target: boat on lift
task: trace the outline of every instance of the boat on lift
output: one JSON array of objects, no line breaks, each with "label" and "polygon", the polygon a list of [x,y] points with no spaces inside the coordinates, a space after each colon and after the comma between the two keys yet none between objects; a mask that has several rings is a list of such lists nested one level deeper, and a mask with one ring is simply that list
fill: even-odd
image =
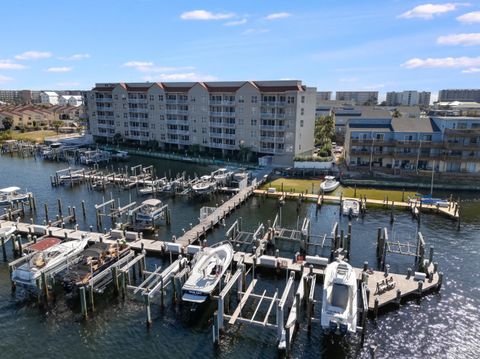
[{"label": "boat on lift", "polygon": [[5,242],[9,240],[11,236],[15,234],[17,230],[17,227],[15,223],[14,225],[2,227],[0,227],[0,239],[3,239]]},{"label": "boat on lift", "polygon": [[84,176],[83,173],[77,172],[73,172],[68,174],[59,176],[60,183],[66,183],[77,182],[83,180]]},{"label": "boat on lift", "polygon": [[188,279],[182,287],[182,300],[188,302],[201,304],[205,302],[212,294],[225,272],[228,268],[233,258],[233,246],[228,242],[221,242],[211,247],[207,247],[196,253],[193,259],[193,266]]},{"label": "boat on lift", "polygon": [[334,176],[325,176],[325,181],[320,184],[320,187],[323,192],[326,193],[332,192],[339,187],[340,183]]},{"label": "boat on lift", "polygon": [[232,177],[233,173],[234,172],[230,172],[225,168],[221,168],[213,172],[213,178],[217,183],[219,185],[226,185],[229,179]]},{"label": "boat on lift", "polygon": [[21,188],[14,186],[10,186],[12,187],[8,187],[1,189],[0,190],[0,206],[9,206],[16,203],[25,202],[32,196],[32,192],[20,192]]},{"label": "boat on lift", "polygon": [[197,195],[207,195],[212,193],[216,190],[217,184],[217,183],[211,176],[205,175],[206,176],[202,176],[198,182],[192,185],[192,188],[193,192]]},{"label": "boat on lift", "polygon": [[327,265],[324,276],[323,295],[321,318],[321,326],[327,333],[344,335],[348,333],[355,333],[357,329],[357,281],[354,269],[349,263],[341,260],[337,260]]},{"label": "boat on lift", "polygon": [[143,196],[150,195],[156,193],[161,192],[163,187],[167,184],[165,180],[163,179],[159,179],[154,181],[146,187],[139,189],[139,194]]},{"label": "boat on lift", "polygon": [[359,215],[360,211],[360,201],[353,199],[344,199],[342,205],[342,214],[346,216],[352,217],[356,217]]},{"label": "boat on lift", "polygon": [[109,267],[115,262],[129,253],[130,247],[125,244],[99,242],[92,245],[85,249],[80,255],[80,261],[69,268],[62,281],[65,289],[70,292],[81,286],[88,284],[91,278],[100,272]]},{"label": "boat on lift", "polygon": [[110,153],[112,159],[114,160],[121,161],[125,161],[129,159],[129,155],[127,151],[119,150],[112,150]]},{"label": "boat on lift", "polygon": [[149,199],[142,202],[142,203],[138,208],[138,210],[132,213],[133,217],[133,228],[137,230],[147,231],[154,229],[155,223],[159,220],[163,220],[165,216],[166,208],[165,210],[166,205],[163,204],[161,200],[157,199]]},{"label": "boat on lift", "polygon": [[48,247],[47,249],[36,252],[29,258],[27,262],[15,269],[12,274],[12,281],[18,285],[22,285],[26,287],[37,287],[37,281],[43,272],[49,272],[54,270],[61,265],[77,257],[81,253],[88,243],[89,237],[82,237],[81,239],[64,242]]}]

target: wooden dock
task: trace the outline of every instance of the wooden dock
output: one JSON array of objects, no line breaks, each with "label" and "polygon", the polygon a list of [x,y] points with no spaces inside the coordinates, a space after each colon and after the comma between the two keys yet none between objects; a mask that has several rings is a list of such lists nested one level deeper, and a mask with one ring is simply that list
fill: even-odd
[{"label": "wooden dock", "polygon": [[304,200],[314,202],[319,206],[325,203],[341,204],[342,200],[356,200],[361,201],[367,205],[391,209],[392,207],[412,211],[415,207],[421,212],[428,212],[442,214],[452,219],[459,220],[459,204],[456,202],[449,202],[448,207],[442,207],[433,205],[421,204],[415,204],[411,202],[380,200],[364,198],[359,198],[338,196],[326,195],[309,194],[293,192],[278,192],[270,193],[266,190],[261,190],[257,189],[253,193],[258,196],[263,196],[273,198],[277,198],[280,200],[289,199]]}]

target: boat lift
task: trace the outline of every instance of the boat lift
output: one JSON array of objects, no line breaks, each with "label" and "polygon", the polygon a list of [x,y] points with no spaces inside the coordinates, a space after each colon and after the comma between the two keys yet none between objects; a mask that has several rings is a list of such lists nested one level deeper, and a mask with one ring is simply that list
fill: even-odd
[{"label": "boat lift", "polygon": [[253,232],[242,231],[242,217],[239,217],[226,232],[225,238],[231,242],[234,247],[234,251],[251,252],[253,247],[260,248],[260,240],[264,238],[265,232],[265,228],[263,224],[264,223],[260,223],[255,231]]}]

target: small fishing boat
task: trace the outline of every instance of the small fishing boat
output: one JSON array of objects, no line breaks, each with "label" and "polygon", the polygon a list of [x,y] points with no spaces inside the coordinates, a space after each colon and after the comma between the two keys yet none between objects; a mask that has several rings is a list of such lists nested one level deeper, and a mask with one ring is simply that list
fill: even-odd
[{"label": "small fishing boat", "polygon": [[182,288],[182,300],[194,303],[202,303],[206,301],[215,289],[233,259],[233,246],[228,242],[221,242],[214,246],[205,248],[196,254],[193,260],[193,267],[189,277]]},{"label": "small fishing boat", "polygon": [[17,229],[16,225],[14,225],[10,226],[0,227],[0,239],[2,239],[5,241],[6,241],[11,238],[10,237],[16,233]]},{"label": "small fishing boat", "polygon": [[193,185],[192,184],[192,189],[196,195],[205,195],[210,194],[214,192],[217,186],[217,182],[209,176],[202,176],[199,182],[198,182]]},{"label": "small fishing boat", "polygon": [[116,261],[128,254],[129,250],[129,246],[124,244],[110,243],[95,243],[83,251],[80,255],[80,261],[68,269],[62,280],[64,288],[68,291],[71,291],[81,286],[88,284],[89,280],[97,274],[112,265]]},{"label": "small fishing boat", "polygon": [[321,325],[324,330],[333,334],[338,334],[355,333],[357,324],[357,281],[354,270],[351,265],[341,260],[337,260],[327,265],[325,270],[323,292],[323,296],[321,318]]},{"label": "small fishing boat", "polygon": [[334,176],[325,176],[325,181],[320,184],[320,186],[321,190],[325,193],[332,192],[339,187],[340,183],[340,182],[336,180]]},{"label": "small fishing boat", "polygon": [[157,179],[159,180],[154,181],[149,185],[143,188],[139,189],[139,194],[143,196],[148,195],[155,194],[153,193],[161,192],[162,188],[166,185],[166,181],[162,179]]},{"label": "small fishing boat", "polygon": [[129,159],[129,156],[127,151],[117,150],[112,150],[111,153],[111,158],[114,160],[121,161],[125,161]]},{"label": "small fishing boat", "polygon": [[34,253],[32,257],[24,264],[15,269],[12,274],[12,281],[19,285],[22,285],[28,287],[36,287],[38,278],[40,278],[42,272],[49,272],[70,260],[72,260],[80,254],[88,243],[89,237],[83,237],[82,239],[59,243],[41,251]]},{"label": "small fishing boat", "polygon": [[22,190],[18,187],[12,186],[13,187],[8,187],[1,189],[0,190],[0,206],[9,206],[20,202],[24,202],[28,201],[28,198],[33,194],[29,192],[27,192],[23,193],[19,191]]},{"label": "small fishing boat", "polygon": [[358,200],[350,199],[344,199],[342,205],[342,213],[343,215],[351,217],[355,217],[359,215],[360,209],[360,203]]}]

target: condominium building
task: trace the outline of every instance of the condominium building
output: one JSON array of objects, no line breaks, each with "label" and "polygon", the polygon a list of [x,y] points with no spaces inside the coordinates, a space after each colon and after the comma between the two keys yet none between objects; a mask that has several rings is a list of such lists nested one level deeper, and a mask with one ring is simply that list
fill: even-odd
[{"label": "condominium building", "polygon": [[301,81],[246,81],[241,82],[135,83],[98,83],[87,96],[87,106],[91,133],[97,138],[112,139],[117,133],[125,140],[142,144],[155,140],[161,148],[176,148],[180,149],[195,145],[201,149],[218,150],[225,154],[229,152],[246,148],[261,155],[272,155],[275,164],[290,164],[295,156],[312,153],[314,145],[314,126],[316,95],[316,89],[304,86]]},{"label": "condominium building", "polygon": [[317,91],[316,96],[317,105],[323,101],[327,101],[331,100],[332,94],[332,92],[330,91]]},{"label": "condominium building", "polygon": [[376,105],[378,102],[378,91],[337,91],[335,99],[339,101],[353,101],[357,105]]},{"label": "condominium building", "polygon": [[35,97],[38,96],[38,91],[24,90],[0,90],[0,101],[9,104],[29,104],[35,102]]},{"label": "condominium building", "polygon": [[409,171],[434,170],[438,172],[467,173],[480,173],[480,117],[423,117],[419,119],[404,118],[400,117],[366,122],[353,119],[348,122],[346,130],[345,151],[346,162],[349,167],[360,168],[398,169]]},{"label": "condominium building", "polygon": [[428,107],[430,103],[430,98],[431,94],[430,92],[406,91],[400,92],[387,92],[386,97],[386,106],[415,106]]},{"label": "condominium building", "polygon": [[464,102],[480,102],[480,89],[445,89],[439,91],[438,101],[443,102],[459,101]]}]

